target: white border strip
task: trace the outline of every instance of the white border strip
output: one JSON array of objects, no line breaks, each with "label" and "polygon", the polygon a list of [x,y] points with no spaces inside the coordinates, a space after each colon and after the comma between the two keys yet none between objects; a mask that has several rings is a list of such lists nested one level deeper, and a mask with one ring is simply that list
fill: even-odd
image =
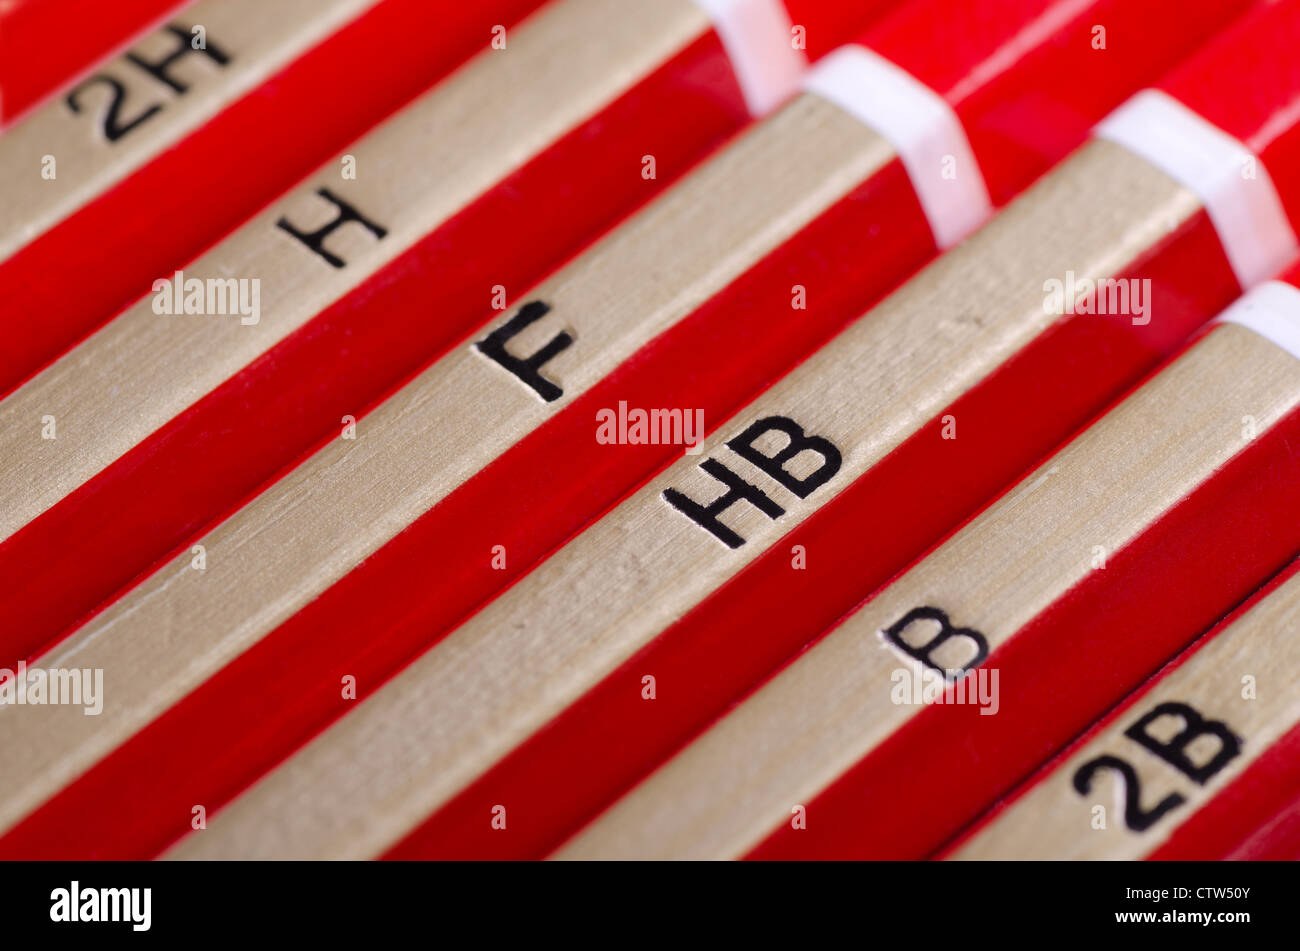
[{"label": "white border strip", "polygon": [[1244,145],[1169,95],[1154,89],[1141,90],[1095,127],[1094,135],[1119,145],[1147,160],[1197,195],[1200,199],[1217,231],[1230,265],[1244,290],[1274,275],[1300,251],[1297,240],[1266,168]]},{"label": "white border strip", "polygon": [[1300,290],[1286,282],[1271,280],[1257,286],[1222,312],[1215,323],[1232,322],[1252,330],[1300,359]]},{"label": "white border strip", "polygon": [[793,45],[793,24],[782,0],[694,0],[709,17],[725,48],[751,115],[763,117],[795,93],[808,66],[807,54]]},{"label": "white border strip", "polygon": [[982,174],[959,119],[943,98],[895,64],[864,46],[846,45],[827,57],[810,72],[804,88],[836,105],[884,136],[894,147],[906,169],[941,250],[954,245],[989,219],[993,210]]}]

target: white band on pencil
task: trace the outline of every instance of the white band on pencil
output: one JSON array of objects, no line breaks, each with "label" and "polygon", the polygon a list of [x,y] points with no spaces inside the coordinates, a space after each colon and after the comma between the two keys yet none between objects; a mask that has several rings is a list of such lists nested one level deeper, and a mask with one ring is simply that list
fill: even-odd
[{"label": "white band on pencil", "polygon": [[694,0],[711,19],[726,51],[750,113],[756,117],[767,114],[796,92],[808,65],[806,54],[795,46],[793,40],[793,24],[782,0]]},{"label": "white band on pencil", "polygon": [[952,246],[984,223],[993,212],[986,185],[961,123],[945,99],[892,62],[863,46],[851,45],[837,50],[814,68],[805,81],[805,89],[833,103],[882,135],[893,145],[907,171],[938,245],[941,250]]},{"label": "white band on pencil", "polygon": [[1242,288],[1247,289],[1275,274],[1298,253],[1297,240],[1266,168],[1244,145],[1169,95],[1154,89],[1141,90],[1097,125],[1093,134],[1128,149],[1162,170],[1199,197],[1217,232],[1229,262]]},{"label": "white band on pencil", "polygon": [[1222,312],[1215,322],[1231,322],[1249,328],[1300,359],[1300,290],[1287,282],[1271,280],[1257,286]]}]

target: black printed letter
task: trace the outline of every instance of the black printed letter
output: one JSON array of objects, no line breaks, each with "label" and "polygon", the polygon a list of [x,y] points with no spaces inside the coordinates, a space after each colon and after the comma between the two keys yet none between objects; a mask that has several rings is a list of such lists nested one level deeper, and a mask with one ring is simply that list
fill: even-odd
[{"label": "black printed letter", "polygon": [[167,70],[178,60],[193,52],[203,53],[219,65],[224,66],[229,62],[229,57],[217,47],[209,45],[205,48],[195,49],[191,41],[191,31],[182,26],[169,25],[165,28],[179,39],[179,44],[177,48],[162,59],[155,62],[146,61],[136,52],[128,52],[125,57],[139,67],[180,94],[184,94],[188,87],[168,74]]},{"label": "black printed letter", "polygon": [[[780,416],[772,416],[755,421],[744,432],[725,443],[730,449],[766,473],[800,498],[805,498],[835,475],[841,465],[841,454],[831,442],[821,437],[804,435],[803,429],[791,419]],[[800,480],[785,470],[784,465],[805,450],[811,450],[823,457],[824,463],[805,479]],[[758,451],[752,444],[761,436],[774,430],[781,431],[789,437],[789,444],[774,456],[768,456]]]},{"label": "black printed letter", "polygon": [[[153,104],[130,119],[122,119],[121,112],[127,93],[127,87],[115,77],[107,74],[99,74],[91,77],[72,90],[66,98],[67,105],[75,114],[82,111],[81,98],[84,91],[95,85],[102,84],[112,91],[103,123],[103,132],[108,141],[115,142],[164,108],[159,104]],[[184,94],[188,87],[171,77],[166,71],[175,61],[192,52],[202,52],[219,65],[226,65],[230,58],[215,46],[194,50],[190,41],[190,33],[183,27],[170,25],[165,28],[180,40],[178,48],[160,61],[151,63],[143,59],[139,54],[132,52],[125,54],[128,60],[168,86],[178,94]]]},{"label": "black printed letter", "polygon": [[[1207,720],[1187,704],[1176,702],[1166,702],[1157,706],[1125,731],[1125,735],[1182,772],[1199,784],[1203,784],[1222,768],[1240,752],[1241,741],[1220,721]],[[1210,734],[1219,740],[1219,750],[1209,762],[1199,768],[1186,754],[1186,747],[1197,738]],[[1180,717],[1184,722],[1184,728],[1166,743],[1148,734],[1147,727],[1154,721],[1166,715]]]},{"label": "black printed letter", "polygon": [[696,502],[677,490],[671,488],[664,491],[663,497],[671,505],[711,533],[730,548],[735,549],[744,544],[744,539],[718,520],[718,516],[735,502],[743,499],[773,519],[780,517],[785,511],[759,489],[744,480],[721,464],[710,458],[701,463],[699,468],[728,487],[728,491],[718,499],[706,506]]},{"label": "black printed letter", "polygon": [[277,226],[292,235],[334,267],[341,270],[347,262],[324,248],[323,243],[326,237],[343,224],[350,222],[357,222],[367,229],[378,239],[383,239],[387,233],[386,229],[366,219],[350,204],[334,195],[328,188],[319,188],[316,193],[338,207],[339,213],[336,218],[312,233],[304,233],[292,225],[284,216],[277,221]]},{"label": "black printed letter", "polygon": [[563,392],[560,387],[540,374],[541,366],[572,344],[574,338],[562,330],[537,352],[523,359],[518,358],[508,352],[505,345],[509,340],[550,311],[550,306],[542,301],[530,301],[503,325],[495,329],[485,338],[475,344],[476,349],[502,366],[532,388],[547,402],[559,399]]},{"label": "black printed letter", "polygon": [[[974,657],[960,668],[958,676],[975,667],[988,657],[989,650],[986,638],[977,631],[967,628],[954,628],[945,612],[933,607],[921,607],[912,609],[898,621],[882,632],[891,643],[926,666],[944,675],[946,679],[958,679],[949,675],[948,671],[933,662],[931,658],[937,649],[951,638],[962,637],[971,641],[977,647]],[[930,641],[918,646],[909,645],[902,637],[902,632],[916,621],[937,621],[940,630]]]}]

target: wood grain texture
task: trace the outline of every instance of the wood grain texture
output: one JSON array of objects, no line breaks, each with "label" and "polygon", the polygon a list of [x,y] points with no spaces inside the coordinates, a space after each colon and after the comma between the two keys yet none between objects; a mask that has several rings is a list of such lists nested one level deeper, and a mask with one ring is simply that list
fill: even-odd
[{"label": "wood grain texture", "polygon": [[885,640],[879,633],[918,606],[934,605],[947,613],[953,624],[981,631],[993,652],[1092,571],[1093,545],[1116,552],[1242,449],[1241,416],[1255,415],[1264,430],[1300,403],[1300,361],[1253,332],[1228,324],[1215,330],[924,560],[876,596],[789,667],[596,820],[557,854],[563,858],[738,858],[908,720],[925,707],[893,702],[893,671],[920,665]]},{"label": "wood grain texture", "polygon": [[[380,852],[744,566],[1052,322],[1043,305],[1043,281],[1068,269],[1092,278],[1116,274],[1199,209],[1196,198],[1144,162],[1107,143],[1091,143],[968,242],[941,258],[781,381],[705,442],[705,455],[720,454],[720,444],[756,418],[782,413],[841,448],[844,459],[838,475],[804,502],[778,490],[785,515],[773,522],[756,512],[729,511],[728,523],[749,541],[732,551],[671,508],[660,495],[670,485],[702,500],[718,496],[717,484],[695,468],[699,457],[686,458],[623,503],[221,812],[205,831],[178,844],[174,856],[367,856]],[[755,485],[764,477],[732,454],[725,463]]]},{"label": "wood grain texture", "polygon": [[[1300,663],[1300,574],[1265,597],[1159,682],[1135,704],[948,857],[956,859],[1137,859],[1149,854],[1168,839],[1175,829],[1240,775],[1300,720],[1300,694],[1295,690],[1294,672]],[[1196,784],[1124,736],[1124,731],[1144,713],[1164,702],[1187,703],[1206,719],[1219,720],[1242,740],[1241,752],[1203,785]],[[1141,783],[1143,808],[1150,808],[1172,793],[1187,800],[1140,833],[1125,825],[1125,788],[1115,773],[1098,773],[1087,796],[1076,792],[1071,781],[1079,767],[1098,755],[1122,756],[1133,768]],[[1106,828],[1093,828],[1092,811],[1097,804],[1107,808]],[[1254,678],[1256,693],[1254,700],[1243,696],[1243,677]]]},{"label": "wood grain texture", "polygon": [[[262,316],[254,326],[232,317],[158,316],[150,294],[0,403],[0,541],[43,512],[166,422],[344,295],[500,179],[617,96],[711,26],[691,0],[629,6],[617,0],[564,0],[546,7],[511,32],[506,50],[488,50],[346,151],[356,158],[357,178],[344,180],[339,159],[325,164],[289,196],[273,205],[184,270],[187,278],[259,278]],[[337,269],[275,224],[283,216],[304,232],[322,227],[337,216],[336,206],[315,193],[324,186],[388,231],[382,241],[354,222],[330,235],[325,246],[348,263]],[[57,439],[41,440],[41,419],[49,414],[57,419]]]},{"label": "wood grain texture", "polygon": [[836,108],[812,96],[802,98],[745,136],[529,295],[550,302],[553,312],[510,344],[524,354],[564,328],[576,341],[546,366],[546,376],[563,384],[565,396],[550,403],[472,347],[469,339],[360,421],[356,440],[336,440],[203,538],[207,570],[193,571],[188,553],[150,578],[55,649],[45,663],[105,667],[115,699],[96,719],[62,716],[52,709],[8,719],[0,745],[23,749],[31,768],[23,782],[0,795],[0,827],[143,725],[342,576],[467,478],[587,389],[656,335],[679,320],[893,157],[884,141]]},{"label": "wood grain texture", "polygon": [[[161,110],[116,141],[107,140],[101,127],[113,93],[105,84],[87,88],[77,96],[83,111],[74,112],[60,95],[0,137],[0,261],[156,156],[295,58],[377,2],[372,0],[206,0],[177,11],[168,21],[188,28],[203,25],[210,47],[229,55],[229,62],[221,66],[197,51],[188,54],[168,71],[189,87],[182,96],[120,55],[99,68],[91,75],[109,75],[126,87],[118,120],[125,125],[156,105]],[[159,61],[177,49],[178,39],[161,28],[135,42],[129,49],[149,61]],[[57,178],[42,179],[42,158],[47,154],[56,158]]]}]

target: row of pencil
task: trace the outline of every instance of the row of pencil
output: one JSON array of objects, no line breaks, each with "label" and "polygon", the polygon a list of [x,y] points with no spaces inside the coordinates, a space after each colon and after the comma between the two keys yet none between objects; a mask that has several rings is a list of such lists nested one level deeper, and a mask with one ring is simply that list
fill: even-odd
[{"label": "row of pencil", "polygon": [[[57,71],[38,45],[4,63],[0,174],[0,669],[0,759],[16,766],[0,794],[0,857],[420,858],[1273,857],[1298,853],[1300,549],[1300,65],[1300,2],[1229,0],[482,0],[201,0],[185,5],[123,1],[99,51],[148,26],[118,57]],[[29,693],[43,672],[102,671],[102,710]]]}]

